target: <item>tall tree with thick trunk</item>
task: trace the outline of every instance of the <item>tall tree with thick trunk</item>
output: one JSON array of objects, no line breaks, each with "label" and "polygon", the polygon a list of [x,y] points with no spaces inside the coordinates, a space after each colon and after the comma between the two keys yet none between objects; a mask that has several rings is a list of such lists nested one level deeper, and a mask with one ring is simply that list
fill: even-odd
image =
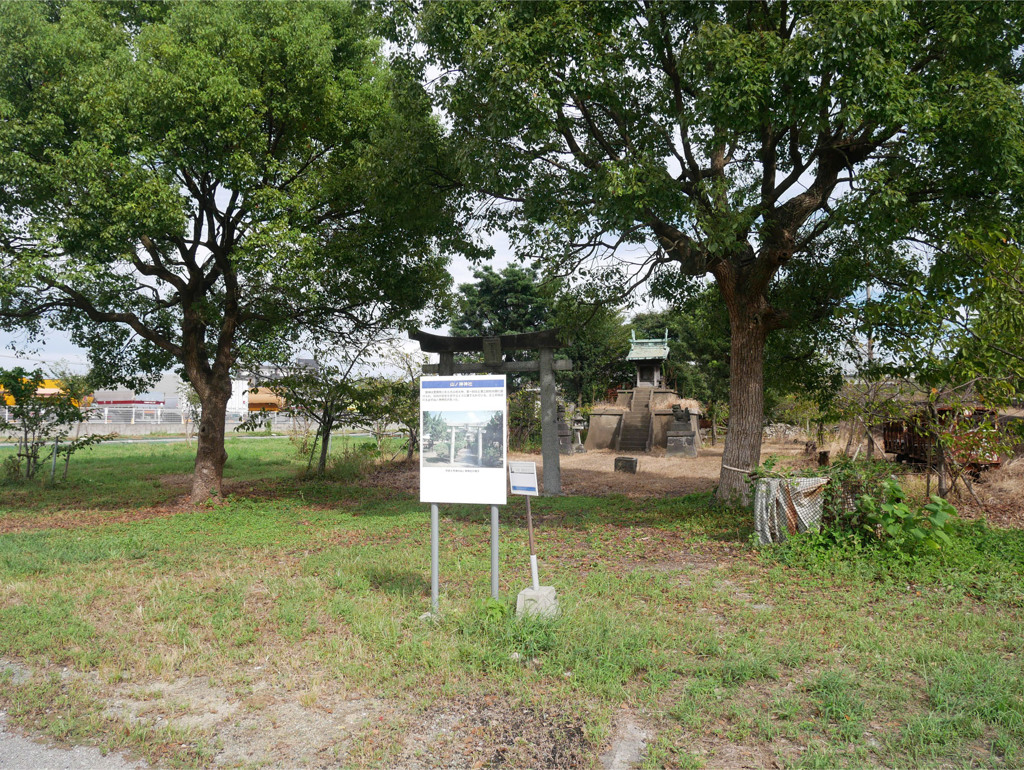
[{"label": "tall tree with thick trunk", "polygon": [[672,298],[688,284],[712,276],[728,311],[731,329],[729,426],[718,493],[721,500],[748,494],[746,473],[759,463],[763,412],[764,351],[769,334],[798,322],[826,323],[838,301],[891,267],[924,271],[928,258],[906,259],[912,245],[941,246],[984,214],[991,223],[1009,212],[1008,189],[1018,185],[1022,163],[1021,46],[1024,42],[1021,6],[1013,3],[817,2],[678,3],[647,2],[429,3],[409,24],[438,72],[432,83],[437,102],[448,114],[465,163],[461,180],[493,204],[485,212],[488,227],[507,229],[525,252],[553,272],[575,280],[584,293],[613,302],[643,283],[656,294]]},{"label": "tall tree with thick trunk", "polygon": [[451,199],[436,173],[444,161],[429,101],[413,74],[390,67],[363,14],[344,2],[4,3],[0,9],[0,325],[25,327],[39,335],[48,328],[67,329],[76,343],[89,349],[95,371],[106,380],[138,385],[175,362],[203,403],[192,495],[195,500],[219,493],[225,460],[224,421],[233,367],[287,357],[293,345],[312,337],[362,335],[420,312],[448,284],[444,251],[461,243]]}]

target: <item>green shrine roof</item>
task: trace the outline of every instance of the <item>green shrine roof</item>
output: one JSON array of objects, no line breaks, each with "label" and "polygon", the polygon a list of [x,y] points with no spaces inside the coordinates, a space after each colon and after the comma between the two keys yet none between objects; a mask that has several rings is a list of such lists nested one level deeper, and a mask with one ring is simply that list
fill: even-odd
[{"label": "green shrine roof", "polygon": [[626,357],[626,361],[651,360],[664,360],[668,358],[669,354],[669,342],[666,330],[664,339],[636,339],[634,331],[630,350]]}]

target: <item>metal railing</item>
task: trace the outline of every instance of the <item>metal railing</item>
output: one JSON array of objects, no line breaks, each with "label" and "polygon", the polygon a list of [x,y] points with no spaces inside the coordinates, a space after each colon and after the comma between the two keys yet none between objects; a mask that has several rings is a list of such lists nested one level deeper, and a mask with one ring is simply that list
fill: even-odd
[{"label": "metal railing", "polygon": [[[164,426],[182,426],[192,419],[191,415],[183,414],[178,408],[168,408],[152,405],[119,405],[106,407],[102,406],[83,409],[83,422],[90,425],[105,424],[120,424]],[[268,412],[267,417],[272,427],[292,425],[292,414],[283,412]],[[228,413],[226,423],[230,429],[249,417],[248,413]],[[0,407],[0,412],[7,423],[18,425],[18,420],[14,419],[7,405]]]}]

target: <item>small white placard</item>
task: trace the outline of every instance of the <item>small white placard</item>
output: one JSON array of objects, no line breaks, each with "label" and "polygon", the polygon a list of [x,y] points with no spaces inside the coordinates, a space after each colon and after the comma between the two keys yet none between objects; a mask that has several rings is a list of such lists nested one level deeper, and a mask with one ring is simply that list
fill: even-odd
[{"label": "small white placard", "polygon": [[511,490],[512,494],[516,495],[539,496],[536,468],[536,462],[510,462],[508,464]]}]

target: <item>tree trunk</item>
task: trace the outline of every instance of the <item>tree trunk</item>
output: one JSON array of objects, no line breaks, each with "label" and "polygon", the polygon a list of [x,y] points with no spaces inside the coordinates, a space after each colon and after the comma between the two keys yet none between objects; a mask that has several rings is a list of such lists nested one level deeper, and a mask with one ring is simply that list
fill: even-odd
[{"label": "tree trunk", "polygon": [[202,413],[197,434],[197,451],[194,470],[191,498],[193,502],[200,502],[212,496],[219,496],[222,491],[223,469],[227,459],[227,454],[224,447],[225,433],[226,408],[231,392],[231,381],[228,375],[219,378],[211,375],[203,390],[197,389],[201,394]]},{"label": "tree trunk", "polygon": [[933,455],[936,468],[937,478],[937,492],[939,496],[944,498],[948,496],[951,490],[949,462],[942,444],[943,427],[934,404],[929,402],[930,432],[934,437],[932,456],[926,456],[926,461],[931,465]]},{"label": "tree trunk", "polygon": [[936,440],[936,447],[937,453],[936,457],[937,463],[938,495],[944,498],[948,497],[952,488],[951,475],[945,453],[938,440]]},{"label": "tree trunk", "polygon": [[321,477],[325,475],[328,456],[329,457],[331,432],[333,427],[333,413],[325,408],[323,415],[321,426],[322,435],[321,450],[317,471],[317,476]]},{"label": "tree trunk", "polygon": [[418,426],[415,427],[409,426],[409,434],[406,459],[407,461],[411,462],[413,458],[416,447],[418,443]]},{"label": "tree trunk", "polygon": [[723,460],[717,496],[718,501],[729,502],[737,499],[745,503],[749,502],[751,495],[748,473],[759,465],[764,413],[763,376],[764,354],[767,331],[760,313],[754,312],[759,302],[742,297],[729,305],[731,334],[729,420],[723,453]]}]

